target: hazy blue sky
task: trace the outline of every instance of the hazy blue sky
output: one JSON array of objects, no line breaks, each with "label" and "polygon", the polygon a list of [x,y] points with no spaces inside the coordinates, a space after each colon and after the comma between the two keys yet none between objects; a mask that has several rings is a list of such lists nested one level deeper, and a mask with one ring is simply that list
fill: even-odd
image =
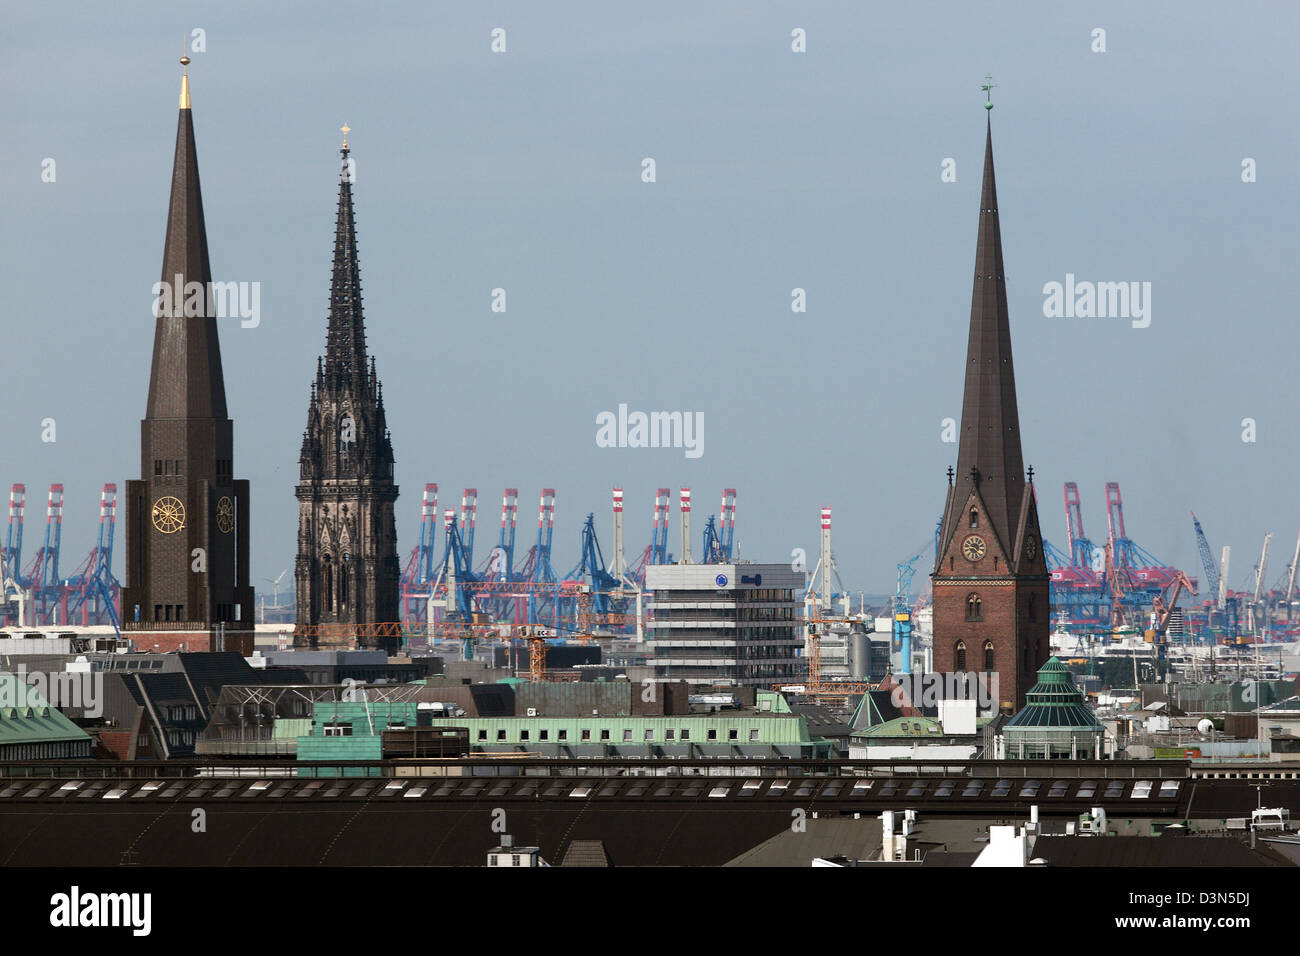
[{"label": "hazy blue sky", "polygon": [[[942,418],[959,416],[984,139],[981,77],[994,74],[994,139],[1025,457],[1036,469],[1042,518],[1052,541],[1063,547],[1062,481],[1079,482],[1089,535],[1105,538],[1104,482],[1121,482],[1130,536],[1162,558],[1200,573],[1187,509],[1196,509],[1215,549],[1232,544],[1234,586],[1250,571],[1265,531],[1277,531],[1271,579],[1289,562],[1297,527],[1296,240],[1300,7],[1279,3],[1044,4],[1040,3],[228,3],[6,4],[1,54],[4,300],[0,482],[28,484],[27,554],[39,545],[46,485],[66,483],[64,573],[93,545],[99,485],[137,476],[153,329],[150,288],[159,277],[184,34],[202,27],[207,51],[190,53],[193,107],[214,278],[262,283],[260,328],[225,321],[221,334],[238,475],[252,480],[253,568],[258,587],[294,562],[297,460],[316,357],[323,350],[337,187],[338,126],[350,123],[368,340],[382,377],[397,460],[401,560],[415,541],[421,485],[436,480],[446,499],[477,486],[483,537],[495,537],[501,488],[521,488],[521,553],[533,537],[537,490],[557,487],[557,567],[577,563],[580,519],[594,510],[608,552],[610,486],[626,487],[628,557],[647,544],[654,487],[694,488],[697,537],[725,485],[739,488],[737,537],[746,558],[785,561],[795,546],[816,554],[818,506],[833,505],[836,555],[851,589],[892,590],[895,562],[931,539],[957,446],[940,442]],[[598,449],[595,417],[618,408],[704,412],[704,456],[689,461],[680,449]],[[1152,282],[1152,321],[1044,318],[1042,286],[1069,273],[1086,280]],[[807,314],[791,313],[792,288],[807,289]],[[641,182],[642,158],[657,160],[657,183]],[[489,51],[494,27],[506,29],[507,53]],[[507,290],[507,313],[489,311],[495,287]],[[791,52],[792,29],[807,30],[807,53]],[[43,418],[57,419],[57,442],[41,442]],[[1257,160],[1258,182],[1242,183],[1243,158]],[[940,182],[940,163],[955,158],[957,182]],[[41,182],[44,158],[57,161],[57,182]],[[1095,27],[1106,29],[1106,53],[1091,52]],[[1241,441],[1245,417],[1257,421],[1257,442]]]}]

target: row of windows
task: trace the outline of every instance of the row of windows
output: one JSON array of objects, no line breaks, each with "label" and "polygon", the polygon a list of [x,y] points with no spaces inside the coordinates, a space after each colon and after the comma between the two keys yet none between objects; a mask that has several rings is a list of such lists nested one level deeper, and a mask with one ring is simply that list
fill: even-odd
[{"label": "row of windows", "polygon": [[[569,740],[569,730],[557,729],[553,739],[550,730],[544,728],[537,731],[537,741],[542,742]],[[691,740],[691,731],[687,728],[666,728],[663,740],[670,742],[678,740],[687,741]],[[579,742],[593,742],[594,729],[584,728],[579,731]],[[726,741],[737,741],[741,740],[739,728],[731,728],[726,731]],[[599,729],[597,739],[601,742],[613,741],[612,733],[609,729]],[[641,740],[651,742],[657,739],[654,729],[647,728],[642,731]],[[705,739],[709,741],[721,740],[718,728],[706,729]],[[634,742],[634,731],[629,728],[621,731],[622,742]],[[519,742],[528,742],[532,741],[530,729],[520,729]],[[749,742],[759,741],[759,728],[750,728],[747,732]],[[496,742],[508,741],[507,730],[498,728],[495,735]],[[489,741],[489,732],[485,729],[478,729],[477,740],[481,742]],[[347,736],[352,732],[349,724],[348,729]]]},{"label": "row of windows", "polygon": [[742,589],[735,592],[737,602],[745,603],[768,602],[788,602],[793,601],[793,593],[792,589],[755,588],[746,590]]},{"label": "row of windows", "polygon": [[70,742],[55,742],[57,743],[18,744],[0,748],[0,759],[11,760],[32,760],[79,756],[84,756],[80,748],[74,752],[74,745]]},{"label": "row of windows", "polygon": [[[966,621],[982,621],[982,602],[978,593],[972,592],[966,598]],[[1026,610],[1029,622],[1035,622],[1037,618],[1037,612],[1036,595],[1032,594],[1027,595]]]},{"label": "row of windows", "polygon": [[[954,650],[954,670],[960,672],[967,670],[967,647],[965,641],[957,641]],[[985,641],[983,647],[983,671],[990,672],[996,670],[995,663],[995,649],[991,641]]]},{"label": "row of windows", "polygon": [[155,476],[178,476],[183,474],[183,464],[182,460],[168,460],[156,459],[154,463],[154,472]]},{"label": "row of windows", "polygon": [[184,605],[171,605],[155,604],[153,621],[174,621],[178,622],[186,620],[184,613]]}]

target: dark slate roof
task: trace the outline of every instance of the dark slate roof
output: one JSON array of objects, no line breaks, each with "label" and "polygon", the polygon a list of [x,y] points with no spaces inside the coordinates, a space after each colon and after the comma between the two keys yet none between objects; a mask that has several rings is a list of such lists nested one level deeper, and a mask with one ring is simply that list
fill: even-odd
[{"label": "dark slate roof", "polygon": [[475,717],[515,717],[515,695],[514,688],[508,684],[470,684],[470,691],[475,707]]},{"label": "dark slate roof", "polygon": [[810,703],[791,703],[790,708],[791,712],[805,718],[810,736],[823,738],[847,737],[851,729],[847,721],[824,706]]}]

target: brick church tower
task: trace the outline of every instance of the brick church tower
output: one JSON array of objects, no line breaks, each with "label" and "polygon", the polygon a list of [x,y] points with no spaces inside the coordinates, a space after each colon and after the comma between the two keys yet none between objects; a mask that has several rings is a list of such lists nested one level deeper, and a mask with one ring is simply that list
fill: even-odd
[{"label": "brick church tower", "polygon": [[394,641],[365,632],[360,626],[398,622],[400,571],[396,549],[394,459],[382,395],[373,360],[367,358],[346,126],[344,132],[326,349],[312,386],[300,458],[300,480],[296,490],[300,517],[295,575],[298,625],[326,625],[295,634],[295,646],[326,647],[390,646]]},{"label": "brick church tower", "polygon": [[1030,469],[1028,485],[1023,465],[994,172],[990,121],[988,125],[957,468],[949,471],[949,485],[933,575],[934,670],[939,673],[993,672],[998,678],[997,707],[1019,710],[1049,652],[1049,582]]},{"label": "brick church tower", "polygon": [[233,423],[228,417],[187,74],[182,81],[161,284],[156,286],[155,331],[146,415],[141,422],[141,479],[127,481],[125,506],[126,584],[121,593],[123,627],[139,650],[234,650],[252,654],[254,593],[249,581],[249,482],[233,478]]}]

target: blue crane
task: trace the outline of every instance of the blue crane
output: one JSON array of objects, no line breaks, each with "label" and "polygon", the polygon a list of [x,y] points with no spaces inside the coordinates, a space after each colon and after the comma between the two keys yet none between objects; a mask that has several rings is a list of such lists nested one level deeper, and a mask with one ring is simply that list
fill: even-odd
[{"label": "blue crane", "polygon": [[1194,512],[1190,512],[1193,522],[1198,551],[1203,568],[1205,572],[1208,589],[1211,599],[1217,603],[1219,590],[1219,572],[1201,525]]},{"label": "blue crane", "polygon": [[576,578],[586,575],[591,586],[592,609],[598,614],[606,614],[613,610],[613,594],[620,586],[619,581],[612,575],[608,573],[594,528],[594,514],[589,512],[582,530],[582,559],[579,565],[570,576]]}]

